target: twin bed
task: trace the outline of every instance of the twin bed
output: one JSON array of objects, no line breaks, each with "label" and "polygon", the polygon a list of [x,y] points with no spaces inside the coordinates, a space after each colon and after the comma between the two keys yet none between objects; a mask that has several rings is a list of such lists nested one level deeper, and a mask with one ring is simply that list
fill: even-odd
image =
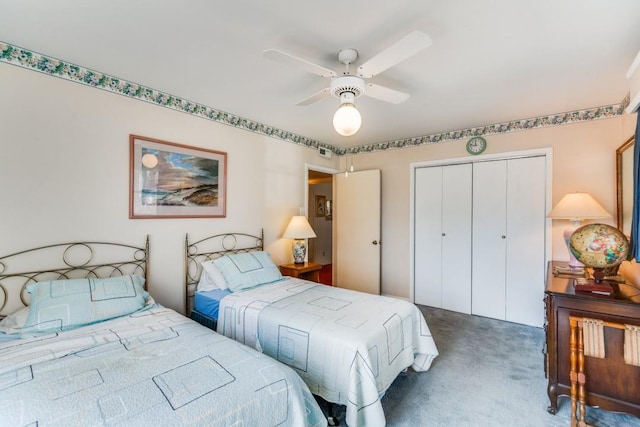
[{"label": "twin bed", "polygon": [[346,423],[351,426],[370,426],[385,425],[385,418],[380,399],[398,374],[409,367],[417,371],[427,371],[438,352],[424,317],[415,305],[402,300],[331,287],[300,279],[281,276],[278,269],[263,250],[262,236],[230,233],[209,237],[190,244],[187,236],[185,251],[187,311],[192,317],[222,334],[259,351],[295,369],[313,393],[330,402],[346,406]]},{"label": "twin bed", "polygon": [[185,243],[186,312],[197,322],[155,303],[146,290],[149,255],[148,239],[142,247],[115,243],[87,242],[52,245],[0,257],[0,421],[0,425],[251,425],[324,426],[328,424],[313,395],[346,406],[346,423],[351,426],[386,424],[380,399],[399,373],[411,366],[415,371],[427,371],[438,352],[423,316],[413,304],[398,299],[375,296],[282,276],[263,248],[263,237],[231,232]]},{"label": "twin bed", "polygon": [[143,247],[97,242],[54,245],[21,252],[0,258],[0,325],[3,331],[0,335],[0,425],[24,426],[71,425],[206,425],[210,426],[251,425],[326,426],[327,421],[311,393],[294,370],[243,345],[226,338],[171,310],[155,304],[144,288],[149,256],[147,242]]}]

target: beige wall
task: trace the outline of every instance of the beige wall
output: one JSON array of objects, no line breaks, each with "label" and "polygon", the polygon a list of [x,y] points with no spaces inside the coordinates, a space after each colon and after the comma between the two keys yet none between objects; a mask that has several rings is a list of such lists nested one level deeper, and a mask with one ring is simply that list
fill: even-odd
[{"label": "beige wall", "polygon": [[[313,150],[259,135],[9,65],[0,63],[0,120],[2,131],[0,138],[0,255],[44,244],[77,240],[104,240],[142,243],[145,235],[151,236],[150,292],[161,304],[181,311],[183,306],[183,245],[185,232],[196,238],[228,231],[257,232],[264,227],[266,247],[277,263],[291,262],[290,241],[279,238],[290,219],[305,203],[305,163],[344,170],[346,158],[324,159]],[[222,219],[178,219],[128,220],[128,134],[134,134],[228,152],[228,196],[227,217]],[[570,191],[588,191],[615,216],[615,149],[634,132],[634,115],[590,122],[487,137],[489,154],[543,147],[553,147],[553,203]],[[465,140],[420,147],[358,155],[352,158],[355,169],[381,168],[382,172],[383,223],[382,228],[382,293],[402,297],[409,297],[409,163],[466,156]],[[553,259],[567,259],[568,255],[561,236],[565,221],[553,221]]]},{"label": "beige wall", "polygon": [[[0,149],[0,254],[6,254],[40,245],[71,241],[104,240],[143,245],[145,235],[150,234],[150,293],[163,305],[183,311],[183,249],[186,232],[195,239],[218,233],[235,231],[257,233],[264,227],[266,248],[277,263],[292,262],[291,241],[280,238],[291,216],[299,214],[299,208],[305,206],[305,162],[332,168],[338,159],[326,160],[313,150],[142,102],[5,64],[0,64]],[[228,201],[226,218],[132,220],[128,218],[129,158],[129,134],[134,134],[228,152]]]},{"label": "beige wall", "polygon": [[[589,192],[614,216],[606,222],[615,225],[615,149],[633,133],[635,122],[635,115],[568,125],[487,136],[488,147],[484,154],[491,154],[547,147],[553,148],[553,204],[557,203],[565,193],[579,191]],[[462,140],[419,147],[358,155],[353,157],[353,163],[356,170],[380,168],[382,176],[382,293],[407,298],[410,294],[409,248],[410,214],[410,163],[468,156],[465,148],[466,140]],[[551,259],[568,260],[568,252],[562,238],[562,232],[569,222],[558,220],[553,222]],[[341,167],[344,171],[346,159],[341,159]]]}]

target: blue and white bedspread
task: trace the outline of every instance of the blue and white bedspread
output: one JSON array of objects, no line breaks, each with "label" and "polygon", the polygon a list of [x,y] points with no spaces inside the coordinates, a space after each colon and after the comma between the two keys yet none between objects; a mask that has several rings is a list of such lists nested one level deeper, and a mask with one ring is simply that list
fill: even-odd
[{"label": "blue and white bedspread", "polygon": [[0,344],[0,425],[5,426],[96,426],[100,425],[155,426],[165,425],[248,426],[326,426],[327,422],[310,392],[293,370],[257,352],[215,333],[169,309],[158,306],[131,315],[64,332]]},{"label": "blue and white bedspread", "polygon": [[406,301],[321,285],[293,277],[229,295],[221,301],[217,328],[220,333],[260,350],[266,354],[294,368],[305,381],[312,392],[331,402],[346,405],[346,421],[349,426],[373,426],[386,425],[380,398],[400,372],[410,366],[417,371],[427,371],[439,352],[424,318],[416,305]]}]

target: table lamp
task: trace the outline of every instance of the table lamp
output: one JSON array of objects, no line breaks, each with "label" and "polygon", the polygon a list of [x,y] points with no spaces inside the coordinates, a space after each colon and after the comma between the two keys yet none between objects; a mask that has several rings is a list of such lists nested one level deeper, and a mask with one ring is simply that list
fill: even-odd
[{"label": "table lamp", "polygon": [[288,238],[295,239],[292,246],[292,250],[295,264],[304,264],[306,255],[306,246],[305,239],[310,238],[315,238],[316,235],[305,216],[293,216],[284,233],[282,238]]},{"label": "table lamp", "polygon": [[568,249],[570,257],[569,266],[572,268],[578,268],[583,267],[583,264],[577,260],[571,251],[569,244],[571,234],[580,226],[582,221],[586,219],[599,219],[610,218],[611,214],[605,209],[591,196],[587,193],[581,192],[572,193],[566,194],[548,214],[546,218],[557,219],[567,219],[571,221],[571,225],[564,230],[563,236]]}]

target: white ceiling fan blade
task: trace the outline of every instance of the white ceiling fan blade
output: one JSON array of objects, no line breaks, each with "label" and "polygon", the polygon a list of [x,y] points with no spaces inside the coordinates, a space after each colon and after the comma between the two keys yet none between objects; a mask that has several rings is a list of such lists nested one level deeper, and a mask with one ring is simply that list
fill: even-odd
[{"label": "white ceiling fan blade", "polygon": [[305,106],[313,103],[321,99],[330,94],[330,88],[326,88],[296,103],[296,105],[301,106]]},{"label": "white ceiling fan blade", "polygon": [[395,104],[401,103],[407,100],[410,96],[409,94],[402,92],[383,86],[371,83],[367,83],[365,88],[364,95],[387,102]]},{"label": "white ceiling fan blade", "polygon": [[372,77],[405,60],[431,45],[432,41],[428,35],[418,30],[415,30],[404,37],[369,60],[363,64],[358,69],[358,75],[367,78]]},{"label": "white ceiling fan blade", "polygon": [[332,77],[337,76],[335,72],[329,69],[313,63],[304,59],[296,57],[292,55],[277,49],[268,49],[263,51],[263,55],[267,58],[283,63],[289,64],[301,68],[306,71],[323,77]]}]

